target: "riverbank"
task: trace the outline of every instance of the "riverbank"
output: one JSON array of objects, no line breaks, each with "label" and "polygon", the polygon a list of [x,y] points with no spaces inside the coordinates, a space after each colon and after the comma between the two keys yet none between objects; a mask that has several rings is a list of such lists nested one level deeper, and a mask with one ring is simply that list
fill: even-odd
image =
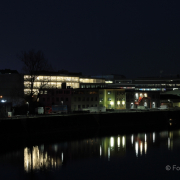
[{"label": "riverbank", "polygon": [[89,114],[63,115],[59,115],[39,117],[26,117],[19,119],[8,119],[0,120],[0,130],[1,140],[8,139],[12,136],[17,139],[26,139],[30,141],[35,138],[39,139],[44,138],[52,137],[56,134],[58,134],[59,138],[69,138],[77,136],[92,134],[96,131],[102,132],[105,131],[106,133],[111,132],[117,130],[121,133],[126,132],[131,132],[147,130],[152,130],[152,131],[168,127],[170,119],[175,120],[178,125],[180,118],[180,111],[157,111],[155,112],[143,112],[129,113],[123,112],[125,113],[119,113],[113,112],[115,113]]},{"label": "riverbank", "polygon": [[[40,144],[63,142],[64,141],[70,141],[79,139],[83,139],[118,135],[142,133],[145,132],[155,132],[166,131],[180,128],[180,111],[157,111],[155,112],[146,112],[126,113],[128,112],[120,113],[114,113],[92,114],[63,115],[59,115],[40,117],[27,117],[16,119],[0,120],[0,141],[3,148],[0,149],[0,151],[5,152],[14,149],[18,149],[21,147],[28,147]],[[170,119],[174,122],[170,125]]]}]

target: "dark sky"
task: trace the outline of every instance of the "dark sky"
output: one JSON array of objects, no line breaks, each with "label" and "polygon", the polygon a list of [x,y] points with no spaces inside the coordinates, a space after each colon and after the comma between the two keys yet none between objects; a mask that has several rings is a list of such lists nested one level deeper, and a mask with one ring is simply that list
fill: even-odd
[{"label": "dark sky", "polygon": [[31,49],[42,50],[45,56],[56,70],[64,69],[75,72],[81,72],[84,74],[122,74],[127,77],[150,76],[158,76],[162,69],[164,75],[180,74],[179,67],[180,63],[180,4],[178,0],[111,0],[7,0],[0,3],[0,60],[1,64],[0,69],[7,68],[21,70],[23,66],[16,56],[23,50],[27,51]]}]

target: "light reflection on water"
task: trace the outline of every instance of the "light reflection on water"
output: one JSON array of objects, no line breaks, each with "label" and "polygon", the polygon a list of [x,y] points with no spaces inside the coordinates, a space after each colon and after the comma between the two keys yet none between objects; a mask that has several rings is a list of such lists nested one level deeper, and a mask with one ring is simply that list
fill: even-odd
[{"label": "light reflection on water", "polygon": [[[50,156],[47,151],[44,151],[44,149],[41,149],[37,146],[36,146],[32,148],[32,152],[30,149],[31,148],[24,148],[24,170],[27,172],[31,172],[31,170],[36,170],[52,168],[60,167],[62,165],[63,159],[63,154],[62,152],[61,157],[58,157]],[[57,153],[57,145],[56,146],[55,144],[54,149]],[[41,146],[43,146],[42,144]]]},{"label": "light reflection on water", "polygon": [[[158,168],[164,170],[165,165],[170,164],[176,163],[176,159],[180,159],[180,156],[178,156],[180,148],[180,130],[176,130],[172,131],[167,131],[147,133],[148,132],[133,134],[112,136],[108,137],[95,138],[73,141],[61,142],[54,144],[47,144],[35,145],[31,147],[25,147],[21,150],[14,152],[14,151],[2,154],[0,154],[0,168],[6,164],[8,164],[14,168],[20,168],[25,177],[31,175],[33,171],[36,174],[41,174],[44,178],[43,173],[47,172],[58,173],[63,173],[68,172],[71,167],[76,168],[77,171],[84,167],[84,171],[88,170],[89,166],[85,166],[92,162],[91,168],[95,170],[102,166],[102,170],[104,174],[103,168],[110,167],[109,165],[115,166],[119,168],[123,168],[124,167],[129,168],[130,165],[132,165],[131,170],[135,167],[135,171],[137,171],[141,168],[146,168],[147,164],[151,163],[148,168],[150,168],[155,165],[157,169]],[[4,171],[0,169],[0,174]],[[116,161],[118,163],[114,165]]]},{"label": "light reflection on water", "polygon": [[153,132],[151,133],[144,133],[134,134],[126,136],[127,135],[121,135],[102,138],[87,139],[85,140],[69,142],[44,146],[45,145],[36,146],[31,149],[27,147],[24,148],[24,169],[26,173],[31,172],[31,170],[50,169],[55,169],[60,167],[63,165],[63,161],[67,161],[65,162],[87,158],[98,157],[106,159],[110,162],[112,157],[125,157],[127,151],[134,151],[134,156],[139,157],[139,156],[148,155],[148,148],[151,147],[151,148],[156,144],[163,144],[167,150],[173,150],[173,138],[178,139],[180,136],[180,131],[165,131],[158,133]]}]

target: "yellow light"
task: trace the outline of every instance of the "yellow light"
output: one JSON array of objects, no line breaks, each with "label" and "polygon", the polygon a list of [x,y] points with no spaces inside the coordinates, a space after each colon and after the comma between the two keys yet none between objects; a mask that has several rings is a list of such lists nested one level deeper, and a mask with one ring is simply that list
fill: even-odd
[{"label": "yellow light", "polygon": [[125,101],[122,101],[123,106],[125,103]]},{"label": "yellow light", "polygon": [[117,101],[118,106],[120,103],[120,101]]},{"label": "yellow light", "polygon": [[110,104],[113,105],[115,103],[111,101]]}]

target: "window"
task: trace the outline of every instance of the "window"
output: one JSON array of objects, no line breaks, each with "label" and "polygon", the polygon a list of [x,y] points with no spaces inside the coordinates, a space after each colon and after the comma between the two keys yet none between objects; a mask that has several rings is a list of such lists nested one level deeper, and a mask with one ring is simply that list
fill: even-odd
[{"label": "window", "polygon": [[111,91],[108,91],[108,94],[111,94]]},{"label": "window", "polygon": [[66,101],[68,101],[68,98],[66,98]]},{"label": "window", "polygon": [[90,88],[90,85],[86,85],[86,88]]},{"label": "window", "polygon": [[46,91],[45,89],[44,94],[47,94],[47,90]]},{"label": "window", "polygon": [[50,101],[50,98],[48,96],[47,101]]},{"label": "window", "polygon": [[85,105],[82,105],[82,108],[85,108]]},{"label": "window", "polygon": [[108,101],[111,101],[111,98],[108,98]]},{"label": "window", "polygon": [[61,101],[64,101],[64,99],[65,98],[61,97]]},{"label": "window", "polygon": [[103,98],[100,98],[99,101],[102,102],[103,100]]},{"label": "window", "polygon": [[99,91],[99,94],[103,94],[103,91]]},{"label": "window", "polygon": [[95,104],[95,107],[97,107],[97,104]]},{"label": "window", "polygon": [[87,97],[87,101],[89,101],[89,97]]},{"label": "window", "polygon": [[93,107],[93,105],[90,106]]},{"label": "window", "polygon": [[81,101],[81,99],[82,98],[78,97],[78,101]]},{"label": "window", "polygon": [[108,108],[111,108],[111,104],[108,104]]},{"label": "window", "polygon": [[74,101],[76,101],[76,97],[74,97]]},{"label": "window", "polygon": [[91,101],[93,101],[93,97],[91,97]]},{"label": "window", "polygon": [[91,88],[95,88],[95,85],[91,85]]},{"label": "window", "polygon": [[45,101],[45,98],[43,98],[43,101]]},{"label": "window", "polygon": [[81,107],[81,105],[78,105],[78,109],[82,108]]},{"label": "window", "polygon": [[59,97],[58,98],[57,96],[56,101],[59,102]]},{"label": "window", "polygon": [[85,101],[85,97],[82,97],[82,101]]},{"label": "window", "polygon": [[43,94],[43,91],[40,91],[40,94]]},{"label": "window", "polygon": [[87,103],[86,107],[88,108],[89,106]]},{"label": "window", "polygon": [[95,97],[95,101],[97,101],[97,97]]}]

